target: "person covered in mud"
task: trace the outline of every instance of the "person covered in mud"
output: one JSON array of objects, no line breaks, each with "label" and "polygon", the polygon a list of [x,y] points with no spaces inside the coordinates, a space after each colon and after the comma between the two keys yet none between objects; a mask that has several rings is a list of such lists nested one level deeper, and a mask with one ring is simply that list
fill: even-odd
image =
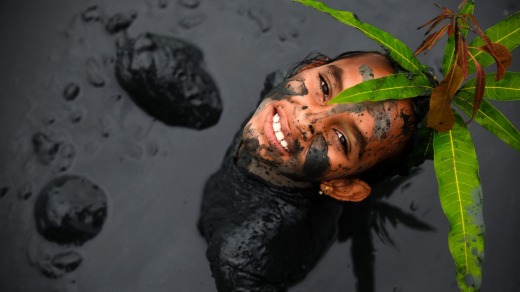
[{"label": "person covered in mud", "polygon": [[304,277],[313,267],[336,238],[338,219],[346,202],[360,202],[371,194],[371,185],[384,178],[399,172],[410,152],[417,126],[423,117],[427,103],[421,98],[342,104],[328,104],[330,100],[342,91],[361,82],[395,73],[398,69],[394,62],[380,52],[346,52],[333,59],[318,54],[308,57],[287,74],[284,80],[270,90],[260,103],[256,111],[237,134],[219,170],[210,177],[205,186],[198,227],[200,232],[208,242],[207,257],[219,291],[282,291]]}]

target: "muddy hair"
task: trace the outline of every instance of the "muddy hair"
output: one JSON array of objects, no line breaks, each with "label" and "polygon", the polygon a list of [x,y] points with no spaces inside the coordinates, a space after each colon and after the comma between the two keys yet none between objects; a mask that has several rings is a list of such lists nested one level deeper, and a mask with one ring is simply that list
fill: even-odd
[{"label": "muddy hair", "polygon": [[[409,174],[412,168],[421,164],[428,159],[433,159],[428,155],[417,155],[416,152],[423,153],[425,151],[413,151],[423,147],[422,137],[419,137],[419,130],[424,136],[424,132],[431,132],[425,126],[425,117],[429,109],[429,105],[430,95],[413,97],[411,102],[414,113],[413,123],[415,130],[411,138],[400,154],[384,160],[378,163],[371,168],[357,175],[370,184],[375,184],[390,178],[395,175],[405,175]],[[313,68],[328,64],[336,61],[366,54],[375,54],[385,57],[387,64],[393,68],[394,73],[411,73],[404,69],[388,54],[382,53],[378,51],[348,51],[331,58],[318,52],[314,52],[308,55],[303,60],[292,67],[285,76],[286,80],[301,72]]]}]

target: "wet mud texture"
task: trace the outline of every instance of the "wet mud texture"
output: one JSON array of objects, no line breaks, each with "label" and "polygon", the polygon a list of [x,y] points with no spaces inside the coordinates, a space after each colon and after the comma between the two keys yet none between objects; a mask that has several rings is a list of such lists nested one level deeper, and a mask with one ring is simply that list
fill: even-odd
[{"label": "wet mud texture", "polygon": [[107,214],[107,197],[104,191],[97,185],[86,178],[74,175],[65,175],[51,180],[43,189],[39,195],[35,204],[35,220],[37,228],[40,234],[48,240],[61,244],[71,244],[80,245],[96,236],[101,230]]},{"label": "wet mud texture", "polygon": [[207,256],[218,291],[284,291],[307,274],[315,265],[335,239],[337,232],[337,221],[342,209],[342,204],[324,196],[318,196],[318,188],[296,189],[275,187],[249,174],[235,165],[234,158],[237,147],[241,139],[241,133],[237,133],[233,144],[228,151],[221,167],[208,181],[205,186],[198,228],[208,243]]},{"label": "wet mud texture", "polygon": [[217,123],[222,111],[222,103],[218,89],[213,79],[203,68],[203,56],[201,50],[193,45],[174,37],[145,33],[134,39],[129,39],[118,43],[115,71],[117,79],[122,87],[126,90],[135,103],[150,115],[160,121],[168,125],[200,129],[211,127]]},{"label": "wet mud texture", "polygon": [[[67,1],[63,0],[4,0],[0,10],[1,62],[0,125],[0,291],[100,292],[105,291],[189,291],[216,292],[216,285],[206,256],[207,244],[196,228],[205,182],[220,166],[233,134],[257,105],[265,76],[276,70],[287,70],[314,50],[332,56],[348,50],[381,50],[374,42],[326,15],[290,1],[269,0],[125,0]],[[394,188],[374,190],[374,194],[394,192],[378,204],[355,204],[341,215],[338,237],[306,276],[287,290],[304,292],[325,291],[458,291],[454,276],[455,269],[446,242],[449,228],[439,203],[434,168],[426,163],[419,174]],[[175,38],[194,45],[204,53],[205,68],[218,86],[223,109],[218,123],[204,131],[169,126],[156,121],[131,99],[114,75],[117,56],[116,39],[125,32],[133,43],[142,32]],[[519,270],[520,219],[518,193],[519,154],[474,123],[470,127],[478,156],[484,197],[486,233],[483,291],[516,291],[520,285]],[[107,214],[98,234],[80,244],[59,242],[77,242],[77,233],[64,239],[48,239],[39,232],[36,224],[35,207],[43,189],[58,178],[71,175],[91,181],[83,184],[87,193],[92,184],[100,187],[107,195]],[[326,0],[330,7],[354,11],[360,19],[388,31],[413,48],[421,43],[423,32],[414,29],[438,12],[432,1],[360,1]],[[480,23],[485,29],[520,8],[518,0],[478,1],[475,12]],[[398,218],[408,219],[408,213],[434,226],[437,232],[419,232],[402,226]],[[419,59],[439,73],[444,49],[434,49]],[[513,124],[520,125],[520,103],[511,103],[501,107]],[[273,216],[258,217],[250,226],[270,226]],[[273,206],[285,206],[284,212],[297,203],[278,200],[260,210]],[[255,195],[246,200],[252,206],[236,213],[251,215],[255,205]],[[313,228],[326,233],[320,223],[325,220],[315,217]],[[455,9],[453,1],[439,0],[434,2]],[[231,220],[221,208],[212,212],[221,212],[223,220]],[[510,71],[519,71],[518,64],[514,61]],[[266,94],[279,82],[270,82]],[[305,240],[321,238],[312,233]],[[224,184],[221,189],[241,188]],[[384,235],[392,236],[394,247]],[[377,222],[379,231],[369,228]],[[513,60],[520,60],[516,49]],[[221,201],[232,205],[231,199]]]}]

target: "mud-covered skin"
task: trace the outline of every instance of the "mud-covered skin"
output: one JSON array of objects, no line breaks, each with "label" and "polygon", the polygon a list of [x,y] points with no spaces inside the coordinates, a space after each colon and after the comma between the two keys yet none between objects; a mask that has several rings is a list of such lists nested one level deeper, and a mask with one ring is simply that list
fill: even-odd
[{"label": "mud-covered skin", "polygon": [[365,81],[369,80],[374,79],[373,69],[369,66],[365,64],[363,64],[363,65],[359,67],[359,72],[362,76],[362,80]]},{"label": "mud-covered skin", "polygon": [[[376,55],[346,59],[303,71],[274,88],[259,105],[255,113],[244,129],[243,135],[245,151],[249,153],[253,160],[250,171],[259,175],[270,173],[262,177],[273,184],[286,185],[287,179],[292,180],[295,186],[305,186],[307,181],[314,182],[350,176],[368,169],[381,161],[398,154],[409,140],[414,127],[413,115],[410,100],[391,100],[379,102],[372,102],[337,104],[328,104],[329,100],[343,90],[365,80],[385,76],[393,72],[393,68],[378,60]],[[304,166],[308,155],[317,151],[315,140],[322,136],[327,144],[328,151],[327,155],[330,162],[328,170],[316,171]],[[274,134],[272,120],[275,113],[280,117],[281,130],[284,135],[283,140],[289,143],[284,151]]]},{"label": "mud-covered skin", "polygon": [[310,177],[323,177],[330,168],[330,160],[327,155],[328,151],[328,145],[323,135],[317,135],[312,144],[306,156],[305,161],[303,167],[304,172]]},{"label": "mud-covered skin", "polygon": [[118,42],[116,68],[115,72],[119,83],[128,93],[135,103],[150,115],[168,125],[202,129],[215,125],[219,119],[223,108],[218,89],[212,78],[203,68],[203,56],[201,51],[193,45],[179,39],[171,37],[145,33],[134,39],[128,39]]},{"label": "mud-covered skin", "polygon": [[219,291],[284,291],[293,283],[305,277],[336,238],[338,217],[342,209],[342,205],[325,196],[319,196],[317,186],[312,186],[306,189],[293,189],[273,186],[239,168],[233,163],[241,135],[238,135],[227,154],[220,169],[210,177],[204,188],[204,194],[198,228],[208,243],[207,257]]}]

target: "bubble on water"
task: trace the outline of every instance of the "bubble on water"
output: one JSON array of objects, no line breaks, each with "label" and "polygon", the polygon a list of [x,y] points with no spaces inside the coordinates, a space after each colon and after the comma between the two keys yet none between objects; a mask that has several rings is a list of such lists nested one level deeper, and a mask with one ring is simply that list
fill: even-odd
[{"label": "bubble on water", "polygon": [[194,9],[198,7],[199,6],[201,1],[199,0],[179,0],[179,3],[183,6],[190,9]]},{"label": "bubble on water", "polygon": [[56,121],[56,119],[54,115],[50,114],[46,114],[42,117],[42,121],[43,125],[48,126],[53,125]]},{"label": "bubble on water", "polygon": [[72,124],[76,124],[81,122],[84,118],[86,114],[86,111],[83,109],[76,109],[69,114],[69,120]]},{"label": "bubble on water", "polygon": [[18,192],[18,198],[21,200],[27,200],[32,196],[33,192],[33,188],[31,183],[27,183],[23,185]]},{"label": "bubble on water", "polygon": [[278,38],[281,42],[285,42],[287,39],[287,34],[286,36],[285,32],[281,32],[278,36]]},{"label": "bubble on water", "polygon": [[75,159],[76,151],[74,145],[70,143],[63,143],[60,148],[59,154],[58,158],[54,164],[53,162],[54,169],[58,171],[59,172],[65,172],[69,170],[73,163]]},{"label": "bubble on water", "polygon": [[264,33],[268,32],[271,28],[271,25],[272,19],[271,15],[264,10],[260,8],[250,8],[248,11],[248,17],[255,22],[262,32]]},{"label": "bubble on water", "polygon": [[101,20],[102,16],[102,14],[98,8],[97,4],[93,6],[91,6],[84,11],[81,15],[83,21],[88,22],[92,22],[92,21],[96,22]]},{"label": "bubble on water", "polygon": [[300,33],[298,29],[294,27],[290,27],[289,30],[289,34],[292,38],[296,38],[300,36],[299,35]]},{"label": "bubble on water", "polygon": [[137,160],[141,160],[143,157],[144,152],[141,146],[135,144],[131,144],[127,146],[126,151],[128,156],[133,159]]},{"label": "bubble on water", "polygon": [[86,76],[87,80],[92,86],[97,87],[103,87],[105,84],[105,80],[101,73],[101,68],[97,60],[91,57],[87,59],[86,66]]},{"label": "bubble on water", "polygon": [[187,16],[179,20],[178,23],[179,26],[185,29],[190,29],[195,27],[199,25],[205,21],[206,19],[206,15],[201,13],[200,13],[189,16]]},{"label": "bubble on water", "polygon": [[48,165],[52,163],[56,157],[56,156],[59,151],[61,143],[52,139],[47,135],[43,133],[39,132],[34,134],[32,138],[33,150],[36,155],[37,159],[40,163],[44,165]]},{"label": "bubble on water", "polygon": [[61,244],[73,244],[80,245],[96,236],[101,230],[105,220],[107,212],[107,197],[105,193],[99,186],[83,176],[73,175],[64,175],[53,179],[47,183],[38,196],[35,206],[34,213],[37,229],[40,234],[47,240]]},{"label": "bubble on water", "polygon": [[113,132],[114,128],[114,122],[109,116],[105,116],[100,119],[99,122],[101,132],[101,136],[104,138],[109,138]]},{"label": "bubble on water", "polygon": [[63,91],[63,98],[67,101],[72,101],[76,99],[79,95],[80,91],[80,87],[77,83],[73,82],[70,82],[70,83],[66,85]]},{"label": "bubble on water", "polygon": [[37,161],[42,165],[51,167],[55,172],[63,172],[68,170],[71,166],[75,158],[75,149],[74,145],[67,141],[65,137],[52,136],[39,132],[34,134],[32,140],[33,150]]},{"label": "bubble on water", "polygon": [[133,11],[126,13],[118,13],[114,15],[109,19],[105,25],[105,30],[110,34],[114,34],[127,29],[137,17],[137,12]]},{"label": "bubble on water", "polygon": [[74,271],[81,263],[83,260],[82,256],[78,253],[73,251],[68,251],[70,252],[67,252],[56,255],[52,258],[51,263],[53,266],[66,273]]},{"label": "bubble on water", "polygon": [[147,147],[147,151],[150,156],[156,156],[158,154],[159,150],[159,146],[155,143],[149,143]]}]

